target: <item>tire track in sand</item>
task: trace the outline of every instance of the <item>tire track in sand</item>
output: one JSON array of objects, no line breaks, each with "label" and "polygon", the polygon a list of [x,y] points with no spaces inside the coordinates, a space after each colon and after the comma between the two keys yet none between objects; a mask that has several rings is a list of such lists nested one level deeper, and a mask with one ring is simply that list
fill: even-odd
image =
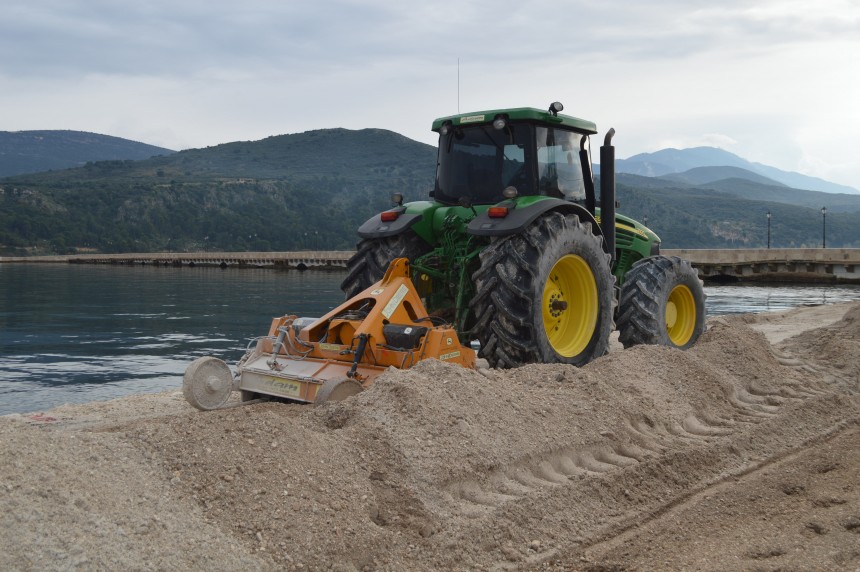
[{"label": "tire track in sand", "polygon": [[653,419],[644,415],[626,416],[621,439],[611,433],[606,433],[604,441],[584,446],[566,446],[530,455],[512,463],[497,467],[484,473],[454,479],[445,483],[442,488],[449,495],[453,512],[476,518],[485,516],[506,503],[516,501],[541,489],[564,486],[574,479],[605,474],[637,465],[646,459],[657,457],[683,444],[706,443],[729,437],[739,430],[777,416],[785,404],[799,401],[827,392],[819,390],[805,391],[798,387],[768,390],[753,383],[741,388],[736,387],[725,397],[731,411],[725,416],[703,408],[694,408],[681,421]]}]

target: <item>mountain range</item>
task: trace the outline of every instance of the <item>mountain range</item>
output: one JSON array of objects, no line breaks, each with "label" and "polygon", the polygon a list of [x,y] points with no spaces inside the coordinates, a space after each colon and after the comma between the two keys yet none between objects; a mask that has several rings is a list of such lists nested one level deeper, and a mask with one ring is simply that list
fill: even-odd
[{"label": "mountain range", "polygon": [[[426,200],[434,182],[436,148],[383,129],[325,129],[177,152],[154,148],[161,152],[144,159],[84,160],[79,167],[11,176],[0,179],[0,255],[20,255],[89,251],[118,252],[141,251],[349,249],[356,245],[355,229],[370,216],[389,207],[391,192],[402,192],[406,200]],[[767,243],[766,213],[770,213],[773,247],[820,247],[822,236],[822,206],[827,206],[826,229],[828,246],[860,247],[860,193],[832,193],[799,189],[747,167],[753,164],[718,149],[698,148],[694,150],[667,150],[665,155],[639,155],[620,161],[616,183],[621,212],[646,223],[662,237],[664,248],[720,248],[761,247]],[[696,165],[696,159],[706,161],[735,157],[733,165]],[[654,168],[660,164],[660,176],[647,176],[625,171]]]},{"label": "mountain range", "polygon": [[[651,153],[641,153],[616,162],[616,171],[651,177],[667,177],[699,184],[710,182],[709,177],[726,178],[728,172],[706,168],[711,167],[723,169],[734,168],[760,177],[755,178],[743,173],[740,177],[763,182],[761,177],[793,188],[833,193],[860,194],[860,190],[798,173],[785,171],[769,166],[748,161],[730,152],[715,147],[696,147],[685,149],[665,149]],[[691,171],[695,171],[692,175],[688,175]]]},{"label": "mountain range", "polygon": [[157,155],[167,155],[175,151],[117,137],[86,132],[65,130],[0,132],[0,177],[82,166],[91,161],[114,160],[141,160]]}]

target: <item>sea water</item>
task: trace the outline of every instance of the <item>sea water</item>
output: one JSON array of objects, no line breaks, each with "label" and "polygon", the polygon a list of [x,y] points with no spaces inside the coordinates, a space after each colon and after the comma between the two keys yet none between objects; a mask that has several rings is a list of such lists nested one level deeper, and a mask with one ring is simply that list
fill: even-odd
[{"label": "sea water", "polygon": [[[214,355],[233,365],[255,337],[267,334],[272,318],[288,313],[310,317],[321,316],[344,300],[339,285],[345,274],[341,271],[311,271],[193,267],[115,266],[48,264],[0,264],[0,414],[45,410],[61,404],[104,400],[121,396],[180,388],[185,367],[198,356]],[[733,285],[706,287],[709,315],[782,310],[796,306],[860,300],[860,286]]]}]

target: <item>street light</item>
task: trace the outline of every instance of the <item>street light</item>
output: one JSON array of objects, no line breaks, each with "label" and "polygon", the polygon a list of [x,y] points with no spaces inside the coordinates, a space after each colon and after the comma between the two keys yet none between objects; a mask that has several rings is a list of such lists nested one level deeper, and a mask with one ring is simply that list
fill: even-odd
[{"label": "street light", "polygon": [[771,245],[771,212],[767,211],[766,215],[767,219],[767,248],[770,249]]},{"label": "street light", "polygon": [[822,240],[823,248],[826,248],[826,214],[827,210],[826,207],[822,207],[821,211],[822,215]]}]

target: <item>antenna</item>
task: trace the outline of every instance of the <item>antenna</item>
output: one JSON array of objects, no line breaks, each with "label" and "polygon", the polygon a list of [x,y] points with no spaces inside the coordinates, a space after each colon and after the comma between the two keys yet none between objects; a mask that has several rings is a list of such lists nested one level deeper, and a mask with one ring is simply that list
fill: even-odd
[{"label": "antenna", "polygon": [[460,114],[460,59],[458,56],[457,61],[457,113]]}]

